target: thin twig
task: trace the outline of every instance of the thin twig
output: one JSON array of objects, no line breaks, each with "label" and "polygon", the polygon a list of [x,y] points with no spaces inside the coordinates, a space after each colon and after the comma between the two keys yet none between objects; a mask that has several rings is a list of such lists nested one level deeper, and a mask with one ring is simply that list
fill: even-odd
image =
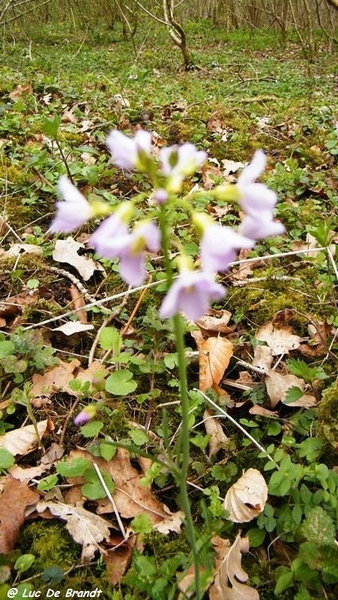
[{"label": "thin twig", "polygon": [[113,507],[114,512],[119,526],[124,539],[127,539],[127,534],[120,516],[116,506],[116,504],[108,488],[100,470],[98,466],[94,461],[93,465],[102,486],[105,492]]}]

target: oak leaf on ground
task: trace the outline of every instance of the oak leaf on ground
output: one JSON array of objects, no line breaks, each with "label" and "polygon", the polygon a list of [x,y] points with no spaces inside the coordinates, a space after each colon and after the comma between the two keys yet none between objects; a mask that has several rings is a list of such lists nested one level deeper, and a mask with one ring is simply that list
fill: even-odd
[{"label": "oak leaf on ground", "polygon": [[209,337],[204,340],[201,331],[193,331],[192,334],[196,342],[199,354],[199,390],[204,391],[211,387],[215,384],[218,385],[222,379],[225,371],[228,366],[233,353],[233,344],[227,339],[219,335],[216,337]]},{"label": "oak leaf on ground", "polygon": [[37,432],[36,431],[34,425],[29,425],[9,431],[0,437],[0,448],[4,448],[14,456],[18,455],[22,456],[25,455],[39,446],[39,438],[40,436],[41,439],[46,432],[48,427],[48,420],[44,420],[37,423]]}]

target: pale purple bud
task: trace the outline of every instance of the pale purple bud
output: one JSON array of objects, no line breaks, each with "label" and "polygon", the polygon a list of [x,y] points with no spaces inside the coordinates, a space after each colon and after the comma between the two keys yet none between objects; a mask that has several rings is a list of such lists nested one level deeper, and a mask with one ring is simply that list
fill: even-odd
[{"label": "pale purple bud", "polygon": [[273,220],[273,214],[269,212],[259,212],[255,215],[247,215],[243,220],[239,228],[239,232],[243,235],[249,237],[254,240],[258,240],[266,237],[280,235],[285,232],[285,227],[279,222]]},{"label": "pale purple bud", "polygon": [[74,424],[78,426],[80,426],[88,422],[91,418],[91,417],[88,411],[82,410],[74,419]]}]

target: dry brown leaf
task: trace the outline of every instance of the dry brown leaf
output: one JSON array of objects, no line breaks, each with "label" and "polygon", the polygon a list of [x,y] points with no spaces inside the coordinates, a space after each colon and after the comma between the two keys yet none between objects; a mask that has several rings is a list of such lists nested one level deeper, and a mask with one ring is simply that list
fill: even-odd
[{"label": "dry brown leaf", "polygon": [[204,333],[205,332],[223,333],[226,334],[233,333],[233,329],[228,326],[232,313],[226,310],[217,310],[209,309],[208,313],[199,319],[196,323]]},{"label": "dry brown leaf", "polygon": [[229,340],[221,336],[213,337],[204,340],[200,331],[193,331],[192,335],[196,341],[199,353],[199,388],[202,392],[209,388],[212,388],[213,384],[219,384],[230,361],[233,351],[233,345]]},{"label": "dry brown leaf", "polygon": [[106,566],[108,578],[112,585],[118,584],[131,562],[133,551],[136,541],[136,536],[131,536],[126,540],[118,539],[110,538],[110,542],[117,546],[105,552],[104,557],[104,561]]},{"label": "dry brown leaf", "polygon": [[220,420],[214,416],[212,414],[207,408],[203,415],[203,420],[206,431],[209,436],[210,434],[209,447],[209,457],[213,456],[221,449],[225,446],[229,439],[225,434],[222,427]]},{"label": "dry brown leaf", "polygon": [[[180,533],[182,523],[184,519],[184,515],[183,511],[178,511],[174,513],[171,513],[161,521],[155,524],[154,525],[154,529],[163,535],[167,535],[171,532]],[[166,511],[167,510],[165,506]]]},{"label": "dry brown leaf", "polygon": [[14,548],[17,537],[21,527],[25,519],[25,512],[27,507],[35,504],[39,499],[39,494],[31,490],[26,483],[21,482],[9,476],[1,479],[0,509],[1,520],[0,535],[0,554],[5,554],[11,552]]},{"label": "dry brown leaf", "polygon": [[249,522],[256,517],[263,511],[268,495],[268,488],[263,476],[257,469],[250,468],[230,487],[226,494],[223,506],[229,513],[228,519],[234,522],[239,523]]},{"label": "dry brown leaf", "polygon": [[88,322],[88,317],[87,312],[85,309],[86,303],[83,295],[78,289],[75,285],[71,285],[69,289],[72,300],[72,307],[76,312],[76,316],[78,321],[85,324]]},{"label": "dry brown leaf", "polygon": [[278,412],[275,412],[256,404],[250,408],[248,412],[253,415],[258,415],[269,418],[274,418],[278,417]]},{"label": "dry brown leaf", "polygon": [[10,474],[13,478],[22,482],[29,483],[33,479],[39,478],[43,474],[49,469],[43,465],[39,465],[26,468],[23,468],[18,465],[14,465],[9,471]]},{"label": "dry brown leaf", "polygon": [[[25,455],[38,447],[39,441],[34,425],[29,425],[13,430],[9,431],[0,437],[0,448],[4,448],[10,452],[13,456],[20,455],[20,456]],[[37,428],[40,438],[42,438],[46,431],[48,426],[48,419],[37,423]]]},{"label": "dry brown leaf", "polygon": [[69,395],[76,396],[76,392],[69,387],[69,382],[75,378],[83,382],[89,381],[90,383],[94,380],[100,377],[104,377],[105,369],[99,361],[93,361],[87,369],[81,368],[79,359],[74,359],[68,363],[60,361],[58,365],[41,374],[34,374],[32,379],[33,383],[32,390],[32,394],[35,398],[31,401],[33,405],[40,400],[41,397],[48,398],[56,392],[61,391],[68,393]]},{"label": "dry brown leaf", "polygon": [[52,501],[39,501],[36,507],[38,513],[42,513],[48,509],[53,515],[66,521],[66,528],[74,540],[82,546],[81,562],[86,563],[93,559],[96,551],[101,550],[100,546],[100,542],[109,540],[110,533],[108,523],[101,517],[87,510],[80,506],[72,506],[61,503],[57,503]]},{"label": "dry brown leaf", "polygon": [[54,250],[52,255],[54,260],[62,263],[66,263],[74,267],[85,281],[90,279],[97,268],[96,262],[92,259],[88,257],[79,255],[77,252],[85,246],[77,242],[71,237],[69,237],[65,240],[58,240],[56,241]]},{"label": "dry brown leaf", "polygon": [[[187,570],[182,577],[181,573],[176,573],[179,580],[178,583],[178,587],[180,591],[178,598],[178,600],[183,600],[187,598],[191,598],[195,593],[192,591],[188,591],[190,586],[194,584],[195,578],[195,569],[193,564]],[[200,566],[200,572],[202,573],[204,570],[203,566]]]},{"label": "dry brown leaf", "polygon": [[293,334],[291,325],[279,328],[274,327],[272,321],[271,321],[260,327],[255,336],[256,339],[267,343],[273,356],[277,356],[289,353],[292,350],[297,349],[304,340],[297,335]]},{"label": "dry brown leaf", "polygon": [[268,374],[270,370],[273,360],[272,352],[270,347],[265,345],[257,345],[254,350],[254,357],[252,362],[252,366],[259,369],[266,374]]},{"label": "dry brown leaf", "polygon": [[[75,450],[70,453],[69,460],[79,457],[87,458],[90,462],[95,461],[100,470],[109,474],[115,482],[115,490],[113,496],[117,510],[123,518],[131,519],[142,513],[148,514],[152,523],[155,524],[167,518],[170,513],[169,509],[159,501],[148,486],[141,485],[140,481],[141,477],[139,471],[132,466],[130,459],[130,455],[128,451],[124,449],[118,448],[116,453],[112,460],[108,461],[95,457],[95,459],[90,453],[83,450]],[[97,514],[112,513],[113,509],[111,502],[108,499],[98,500]],[[77,483],[83,483],[82,478],[76,478]]]},{"label": "dry brown leaf", "polygon": [[[304,391],[305,387],[305,383],[304,380],[299,378],[294,375],[290,374],[283,375],[271,369],[265,380],[266,387],[270,400],[273,409],[279,402],[284,402],[288,391],[292,387],[297,387]],[[304,395],[296,401],[292,403],[286,403],[292,407],[303,407],[307,408],[317,405],[316,397],[304,393]]]},{"label": "dry brown leaf", "polygon": [[12,100],[17,100],[23,96],[25,94],[33,94],[33,90],[32,85],[29,83],[25,85],[20,84],[16,85],[16,86],[13,91],[9,93],[8,97]]},{"label": "dry brown leaf", "polygon": [[209,589],[209,596],[210,600],[259,600],[259,593],[253,588],[245,584],[248,578],[247,574],[243,569],[241,564],[242,554],[248,552],[249,548],[249,543],[248,538],[242,538],[239,533],[234,542],[231,546],[229,541],[216,536],[212,541],[217,554],[216,562],[217,572],[214,581]]}]

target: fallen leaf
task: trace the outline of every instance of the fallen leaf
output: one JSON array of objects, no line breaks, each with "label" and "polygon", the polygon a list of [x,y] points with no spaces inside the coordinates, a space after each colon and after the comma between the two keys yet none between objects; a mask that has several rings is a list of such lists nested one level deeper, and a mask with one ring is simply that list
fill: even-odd
[{"label": "fallen leaf", "polygon": [[[2,436],[0,436],[0,448],[4,448],[10,452],[14,456],[18,455],[22,456],[25,455],[38,447],[39,442],[34,425],[29,425],[13,430],[9,431]],[[42,438],[46,431],[48,426],[48,420],[37,422],[37,428],[40,438]]]},{"label": "fallen leaf", "polygon": [[209,596],[210,600],[259,600],[259,593],[253,588],[245,584],[248,578],[247,574],[243,569],[241,563],[243,553],[247,553],[249,549],[249,543],[248,538],[242,538],[240,532],[231,546],[229,540],[225,540],[219,537],[213,537],[212,542],[216,551],[216,564],[217,572],[213,582],[209,590]]},{"label": "fallen leaf", "polygon": [[180,533],[182,523],[185,517],[183,511],[176,511],[175,513],[171,513],[161,521],[154,524],[154,529],[163,535],[167,535],[171,532]]},{"label": "fallen leaf", "polygon": [[7,476],[1,480],[1,485],[2,491],[0,495],[0,554],[5,554],[11,552],[14,548],[20,529],[25,519],[25,512],[27,507],[35,504],[39,499],[39,494],[31,490],[26,483],[21,482],[9,476]]},{"label": "fallen leaf", "polygon": [[83,382],[87,381],[91,383],[98,378],[103,378],[106,371],[103,365],[98,361],[93,361],[87,369],[81,368],[79,359],[74,359],[68,363],[60,361],[58,365],[41,374],[34,374],[32,380],[33,383],[31,391],[33,396],[32,404],[34,405],[39,402],[41,398],[49,398],[55,393],[59,391],[65,392],[76,397],[77,393],[69,387],[69,382],[75,378]]},{"label": "fallen leaf", "polygon": [[[284,375],[273,370],[270,370],[265,380],[267,392],[269,396],[272,409],[280,402],[284,402],[285,401],[288,390],[293,387],[298,387],[302,392],[305,388],[305,381],[291,374],[286,374]],[[302,407],[309,408],[317,404],[316,397],[304,393],[302,397],[292,403],[288,402],[287,405],[293,407]]]},{"label": "fallen leaf", "polygon": [[33,94],[33,89],[31,83],[24,85],[19,84],[15,87],[13,91],[9,93],[8,97],[12,100],[17,100],[23,96],[25,94]]},{"label": "fallen leaf", "polygon": [[225,434],[221,424],[220,419],[214,417],[210,411],[206,409],[203,415],[203,421],[207,434],[210,435],[209,446],[209,457],[215,456],[220,449],[224,448],[225,444],[230,440]]},{"label": "fallen leaf", "polygon": [[[136,541],[136,536],[132,536],[125,540],[118,539],[115,549],[114,547],[106,551],[103,558],[106,566],[108,579],[114,585],[118,584],[131,562],[133,551]],[[110,538],[110,543],[114,542],[114,538]]]},{"label": "fallen leaf", "polygon": [[290,351],[298,348],[304,339],[292,333],[292,326],[287,326],[279,328],[274,327],[273,322],[271,321],[260,327],[255,336],[255,339],[266,342],[271,349],[272,356],[277,356],[289,353]]},{"label": "fallen leaf", "polygon": [[85,324],[78,321],[70,321],[58,327],[53,329],[53,331],[59,331],[63,333],[64,335],[69,336],[74,335],[72,334],[88,331],[94,329],[94,326],[91,324]]},{"label": "fallen leaf", "polygon": [[263,511],[268,495],[268,488],[263,476],[257,469],[250,468],[230,487],[226,494],[223,506],[227,510],[229,514],[227,518],[232,521],[238,523],[248,522],[255,518]]},{"label": "fallen leaf", "polygon": [[233,353],[233,345],[229,340],[221,336],[213,337],[204,340],[201,332],[193,331],[192,335],[196,341],[199,353],[199,388],[202,392],[214,385],[212,384],[219,384],[230,361],[230,359]]},{"label": "fallen leaf", "polygon": [[96,263],[94,260],[88,257],[79,255],[77,252],[85,246],[77,242],[71,237],[69,237],[65,240],[58,240],[56,241],[54,250],[52,255],[54,260],[62,263],[66,263],[74,267],[85,281],[90,279],[97,268]]},{"label": "fallen leaf", "polygon": [[101,517],[87,510],[80,506],[73,506],[51,501],[41,501],[37,503],[36,509],[38,513],[42,513],[48,509],[53,515],[66,521],[66,528],[76,543],[82,545],[81,563],[86,563],[92,560],[97,550],[101,551],[100,542],[109,540],[110,533],[108,523]]},{"label": "fallen leaf", "polygon": [[76,316],[77,320],[84,324],[88,323],[88,317],[87,312],[85,309],[86,303],[83,294],[80,293],[76,286],[72,285],[70,287],[70,293],[72,300],[72,307],[76,312]]},{"label": "fallen leaf", "polygon": [[232,313],[226,310],[217,310],[209,309],[208,313],[199,319],[196,323],[202,331],[202,333],[207,332],[222,333],[226,334],[233,333],[233,329],[228,326]]},{"label": "fallen leaf", "polygon": [[274,418],[278,417],[278,412],[275,412],[256,404],[250,408],[248,412],[253,415],[258,415],[269,418]]},{"label": "fallen leaf", "polygon": [[254,350],[254,357],[252,361],[252,366],[256,368],[261,370],[263,373],[268,374],[270,370],[273,360],[272,351],[270,346],[264,345],[257,345]]},{"label": "fallen leaf", "polygon": [[12,244],[10,248],[6,251],[0,249],[0,260],[9,258],[13,257],[15,258],[21,254],[29,254],[42,255],[43,251],[41,247],[33,244],[15,243],[17,244]]},{"label": "fallen leaf", "polygon": [[[155,524],[165,519],[171,514],[168,508],[157,499],[155,495],[148,486],[141,485],[140,481],[142,476],[137,469],[132,466],[129,452],[124,449],[118,448],[114,457],[110,461],[106,461],[97,457],[94,458],[90,453],[83,450],[75,450],[70,452],[69,457],[70,460],[80,457],[85,458],[91,462],[95,462],[101,471],[109,474],[115,482],[115,490],[113,494],[113,498],[118,512],[123,518],[131,519],[142,513],[148,514],[152,523]],[[113,509],[111,502],[107,499],[98,500],[97,514],[112,513]],[[84,483],[81,477],[76,479],[78,484]]]},{"label": "fallen leaf", "polygon": [[[180,591],[178,598],[178,600],[185,600],[186,598],[190,598],[194,596],[194,591],[188,591],[190,586],[194,583],[195,579],[195,569],[193,564],[187,570],[182,577],[181,573],[176,573],[178,580],[178,587]],[[203,566],[200,566],[200,570],[201,574],[205,570]]]}]

